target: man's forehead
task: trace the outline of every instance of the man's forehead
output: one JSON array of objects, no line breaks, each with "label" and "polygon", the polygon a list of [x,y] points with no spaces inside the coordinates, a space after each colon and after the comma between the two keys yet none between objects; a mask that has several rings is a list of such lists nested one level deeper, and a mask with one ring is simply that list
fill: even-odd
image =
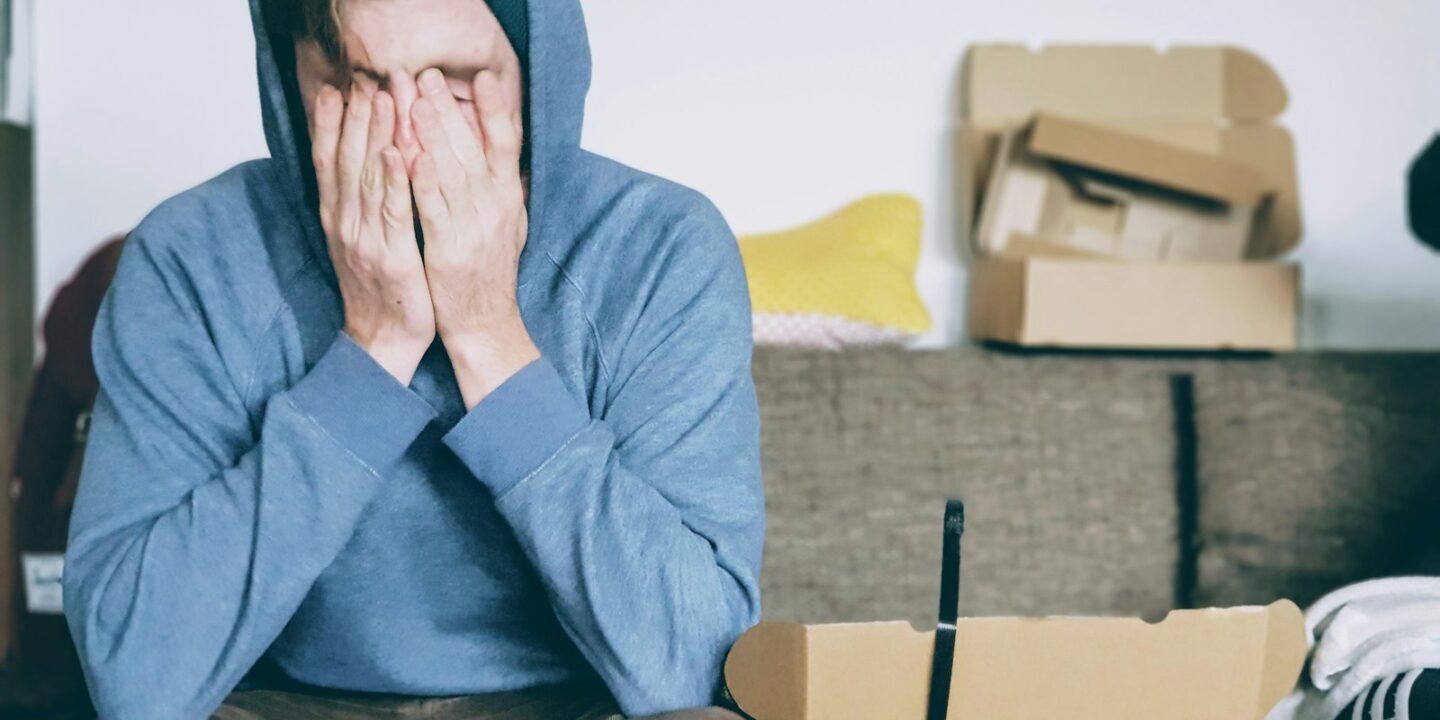
[{"label": "man's forehead", "polygon": [[450,76],[472,76],[481,69],[492,66],[502,51],[498,45],[509,42],[485,3],[471,0],[441,0],[437,2],[347,2],[338,40],[348,69],[385,79],[393,72],[402,71],[412,75],[428,67],[437,67]]}]

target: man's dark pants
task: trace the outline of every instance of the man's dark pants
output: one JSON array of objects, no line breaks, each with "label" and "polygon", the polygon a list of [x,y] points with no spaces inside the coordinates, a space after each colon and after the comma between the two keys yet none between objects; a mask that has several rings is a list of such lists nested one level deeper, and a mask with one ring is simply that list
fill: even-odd
[{"label": "man's dark pants", "polygon": [[[327,691],[251,690],[233,692],[211,720],[605,720],[618,720],[622,718],[608,694],[591,686],[566,685],[503,693],[447,698],[425,699]],[[738,716],[715,707],[652,716],[652,720],[739,720]]]}]

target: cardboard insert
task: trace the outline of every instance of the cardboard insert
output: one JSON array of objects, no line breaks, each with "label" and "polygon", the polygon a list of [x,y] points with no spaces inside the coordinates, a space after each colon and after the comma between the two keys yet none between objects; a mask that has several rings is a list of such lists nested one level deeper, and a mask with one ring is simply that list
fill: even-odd
[{"label": "cardboard insert", "polygon": [[988,255],[1033,253],[1027,245],[1011,246],[1016,236],[1098,257],[1144,261],[1242,261],[1248,252],[1255,213],[1275,192],[1274,184],[1246,164],[1078,120],[1041,112],[1032,122],[1003,133],[985,199],[975,243]]},{"label": "cardboard insert", "polygon": [[[1303,615],[1293,603],[1283,600],[1267,607],[1176,611],[1157,624],[1122,618],[968,618],[958,621],[948,720],[1049,720],[1053,718],[1104,718],[1130,720],[1181,717],[1227,720],[1259,720],[1292,689],[1306,654]],[[903,621],[822,625],[763,622],[738,639],[725,664],[726,685],[739,707],[756,720],[925,720],[934,632],[919,632]]]}]

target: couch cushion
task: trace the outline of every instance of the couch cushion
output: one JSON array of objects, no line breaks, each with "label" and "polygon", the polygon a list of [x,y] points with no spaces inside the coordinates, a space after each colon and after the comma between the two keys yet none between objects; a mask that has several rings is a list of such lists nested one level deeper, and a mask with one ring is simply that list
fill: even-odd
[{"label": "couch cushion", "polygon": [[766,618],[821,622],[902,619],[933,625],[937,603],[941,519],[946,496],[961,496],[967,503],[968,527],[964,542],[962,613],[973,615],[1074,613],[1158,616],[1173,605],[1177,558],[1173,418],[1168,370],[1160,363],[1092,356],[1039,357],[964,350],[912,352],[892,348],[838,352],[761,349],[753,364],[762,411],[763,457],[769,518],[762,587]]},{"label": "couch cushion", "polygon": [[1275,359],[1208,364],[1196,376],[1200,549],[1195,603],[1202,605],[1255,604],[1286,596],[1303,605],[1332,589],[1360,579],[1405,572],[1440,573],[1435,517],[1440,513],[1440,355],[1287,355]]}]

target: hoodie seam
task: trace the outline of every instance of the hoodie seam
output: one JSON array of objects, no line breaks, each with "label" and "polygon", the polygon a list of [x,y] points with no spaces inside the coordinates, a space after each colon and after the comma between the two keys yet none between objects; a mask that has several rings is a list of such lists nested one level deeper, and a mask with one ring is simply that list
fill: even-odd
[{"label": "hoodie seam", "polygon": [[614,381],[605,353],[603,339],[588,309],[588,296],[566,269],[547,249],[544,254],[547,260],[554,265],[567,285],[571,287],[581,299],[580,312],[594,340],[601,371],[607,386]]},{"label": "hoodie seam", "polygon": [[498,506],[524,486],[533,485],[532,479],[543,473],[552,465],[558,462],[560,457],[585,434],[600,421],[590,418],[586,425],[572,434],[557,448],[538,465],[526,473],[512,485],[496,496],[494,503]]},{"label": "hoodie seam", "polygon": [[259,368],[263,357],[259,349],[264,341],[274,329],[282,312],[286,306],[283,296],[283,290],[289,288],[295,281],[315,263],[314,259],[307,254],[306,258],[297,269],[288,276],[284,282],[280,284],[281,294],[281,299],[277,301],[268,319],[251,345],[252,362],[246,378],[242,395],[242,407],[249,408],[250,402],[256,379],[260,373]]},{"label": "hoodie seam", "polygon": [[306,420],[308,424],[314,428],[334,446],[359,465],[375,478],[381,477],[377,469],[372,466],[337,438],[316,418],[310,413],[301,407],[287,395],[285,400],[292,410]]}]

